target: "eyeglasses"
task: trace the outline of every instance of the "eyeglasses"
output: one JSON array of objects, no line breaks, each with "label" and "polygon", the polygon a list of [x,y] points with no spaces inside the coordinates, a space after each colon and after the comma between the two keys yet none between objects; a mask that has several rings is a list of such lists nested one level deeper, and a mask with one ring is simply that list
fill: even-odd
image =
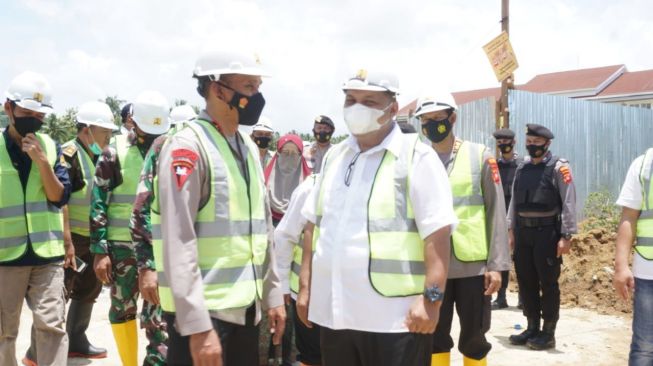
[{"label": "eyeglasses", "polygon": [[353,168],[357,160],[360,155],[360,151],[356,153],[352,160],[349,164],[345,175],[345,181],[344,181],[346,186],[349,187],[351,182]]}]

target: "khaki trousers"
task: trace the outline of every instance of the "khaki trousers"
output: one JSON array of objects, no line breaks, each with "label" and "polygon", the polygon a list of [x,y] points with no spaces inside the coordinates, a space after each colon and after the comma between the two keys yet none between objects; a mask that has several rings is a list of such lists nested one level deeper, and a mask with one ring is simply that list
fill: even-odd
[{"label": "khaki trousers", "polygon": [[38,266],[0,266],[0,366],[17,366],[15,345],[18,333],[21,310],[25,299],[33,315],[33,330],[37,355],[36,363],[40,366],[61,366],[67,364],[68,342],[64,324],[65,314],[64,281],[64,272],[61,261]]}]

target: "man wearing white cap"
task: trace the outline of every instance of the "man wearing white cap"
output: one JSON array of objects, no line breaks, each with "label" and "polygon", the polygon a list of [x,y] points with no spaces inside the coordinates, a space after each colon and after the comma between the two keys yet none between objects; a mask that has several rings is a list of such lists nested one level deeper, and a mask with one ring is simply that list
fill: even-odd
[{"label": "man wearing white cap", "polygon": [[[97,276],[104,284],[111,284],[111,295],[112,305],[109,311],[109,318],[123,366],[135,366],[137,362],[138,341],[136,323],[138,291],[138,275],[135,252],[129,229],[129,224],[144,157],[156,137],[167,132],[169,128],[169,108],[166,98],[158,92],[147,91],[140,94],[133,104],[133,118],[135,125],[133,133],[127,136],[123,135],[116,136],[114,143],[104,150],[97,163],[92,194],[91,211],[91,252],[95,254],[94,267]],[[149,343],[144,365],[158,365],[165,361],[165,324],[161,323],[160,314],[161,310],[157,305],[144,301],[141,316],[142,321],[141,326],[145,328]]]},{"label": "man wearing white cap", "polygon": [[9,125],[0,138],[0,234],[0,337],[0,366],[17,366],[15,343],[17,338],[22,305],[25,300],[33,315],[33,330],[35,345],[38,350],[38,365],[64,365],[67,359],[68,339],[63,325],[65,308],[63,263],[64,259],[64,234],[62,207],[69,201],[71,186],[60,148],[49,136],[36,132],[41,128],[46,113],[52,112],[51,101],[51,88],[48,82],[42,75],[31,72],[24,72],[13,79],[7,91],[4,110],[9,119]]},{"label": "man wearing white cap", "polygon": [[351,136],[331,149],[325,157],[322,172],[309,196],[302,212],[309,222],[307,230],[310,236],[313,227],[313,247],[304,244],[297,309],[300,318],[309,326],[314,322],[321,326],[322,364],[327,366],[344,365],[360,366],[377,365],[430,365],[432,336],[438,321],[440,305],[444,294],[449,258],[449,234],[457,222],[453,211],[451,193],[444,169],[432,149],[418,141],[417,134],[403,134],[393,120],[397,110],[398,83],[395,75],[360,71],[345,83],[344,118]]},{"label": "man wearing white cap", "polygon": [[195,64],[194,76],[197,80],[197,90],[207,104],[197,119],[171,136],[161,150],[154,186],[158,193],[152,204],[152,225],[154,256],[158,275],[158,294],[169,331],[168,365],[213,365],[258,366],[259,325],[263,311],[267,313],[275,344],[279,344],[284,331],[286,317],[280,285],[272,252],[272,219],[257,148],[250,137],[239,131],[239,125],[253,126],[259,120],[265,101],[259,90],[263,73],[258,58],[252,53],[218,51],[204,52]]},{"label": "man wearing white cap", "polygon": [[197,118],[197,114],[192,106],[185,104],[183,105],[177,106],[172,109],[169,117],[171,126],[176,126],[180,123],[188,122]]},{"label": "man wearing white cap", "polygon": [[272,126],[271,122],[268,117],[262,116],[259,120],[256,125],[253,126],[251,137],[257,146],[259,151],[259,155],[261,163],[262,168],[265,169],[270,161],[274,157],[274,153],[268,149],[273,138],[274,130]]}]

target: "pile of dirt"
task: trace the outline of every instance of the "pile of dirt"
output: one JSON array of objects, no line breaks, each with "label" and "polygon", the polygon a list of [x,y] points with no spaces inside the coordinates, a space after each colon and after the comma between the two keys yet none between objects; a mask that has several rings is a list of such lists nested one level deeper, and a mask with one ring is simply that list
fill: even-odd
[{"label": "pile of dirt", "polygon": [[602,314],[621,315],[633,313],[631,303],[623,300],[617,296],[612,284],[614,269],[614,260],[616,232],[605,228],[582,229],[588,226],[588,221],[580,225],[580,233],[573,237],[570,254],[565,255],[560,278],[561,304],[566,307],[581,307],[596,311]]}]

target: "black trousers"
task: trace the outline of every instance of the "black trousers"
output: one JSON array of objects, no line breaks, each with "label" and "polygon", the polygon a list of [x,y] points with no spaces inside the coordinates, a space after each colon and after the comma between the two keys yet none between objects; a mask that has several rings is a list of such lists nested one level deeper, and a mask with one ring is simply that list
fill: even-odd
[{"label": "black trousers", "polygon": [[506,292],[508,285],[509,279],[509,275],[510,271],[501,271],[501,281],[502,281],[500,289],[498,291],[497,295],[497,299],[506,299]]},{"label": "black trousers", "polygon": [[337,330],[321,327],[321,334],[322,365],[327,366],[430,366],[431,358],[431,335],[411,333],[376,333],[351,330]]},{"label": "black trousers", "polygon": [[560,299],[560,293],[558,281],[562,261],[562,257],[557,258],[557,244],[560,238],[559,231],[555,225],[536,227],[517,227],[515,233],[516,243],[514,253],[515,268],[520,292],[523,301],[524,315],[528,318],[541,318],[547,321],[557,321],[559,317]]},{"label": "black trousers", "polygon": [[[255,317],[255,307],[253,306],[247,310],[246,325],[239,325],[212,318],[213,327],[218,334],[222,348],[222,360],[224,366],[259,366],[258,344],[259,342],[259,326],[252,323]],[[168,325],[168,329],[169,343],[167,355],[167,364],[170,366],[193,366],[189,345],[190,336],[183,336],[176,331],[175,324],[175,314],[171,313],[164,313],[163,317]]]},{"label": "black trousers", "polygon": [[450,352],[454,345],[453,339],[450,334],[453,318],[454,304],[459,318],[460,326],[460,333],[458,341],[458,349],[466,357],[478,360],[483,359],[490,352],[491,344],[486,340],[485,333],[489,330],[491,321],[491,296],[484,296],[484,275],[464,278],[452,279],[447,280],[444,299],[440,311],[440,318],[433,337],[433,353]]},{"label": "black trousers", "polygon": [[79,273],[70,268],[66,268],[64,272],[64,282],[68,299],[75,300],[86,303],[94,303],[100,293],[102,288],[102,284],[97,278],[93,269],[94,256],[90,251],[90,238],[72,233],[72,239],[75,250],[75,255],[87,263],[87,267],[83,272]]},{"label": "black trousers", "polygon": [[312,328],[306,327],[297,315],[295,300],[291,300],[295,333],[295,344],[298,351],[297,360],[298,361],[306,365],[321,365],[320,334],[320,326],[314,323]]}]

